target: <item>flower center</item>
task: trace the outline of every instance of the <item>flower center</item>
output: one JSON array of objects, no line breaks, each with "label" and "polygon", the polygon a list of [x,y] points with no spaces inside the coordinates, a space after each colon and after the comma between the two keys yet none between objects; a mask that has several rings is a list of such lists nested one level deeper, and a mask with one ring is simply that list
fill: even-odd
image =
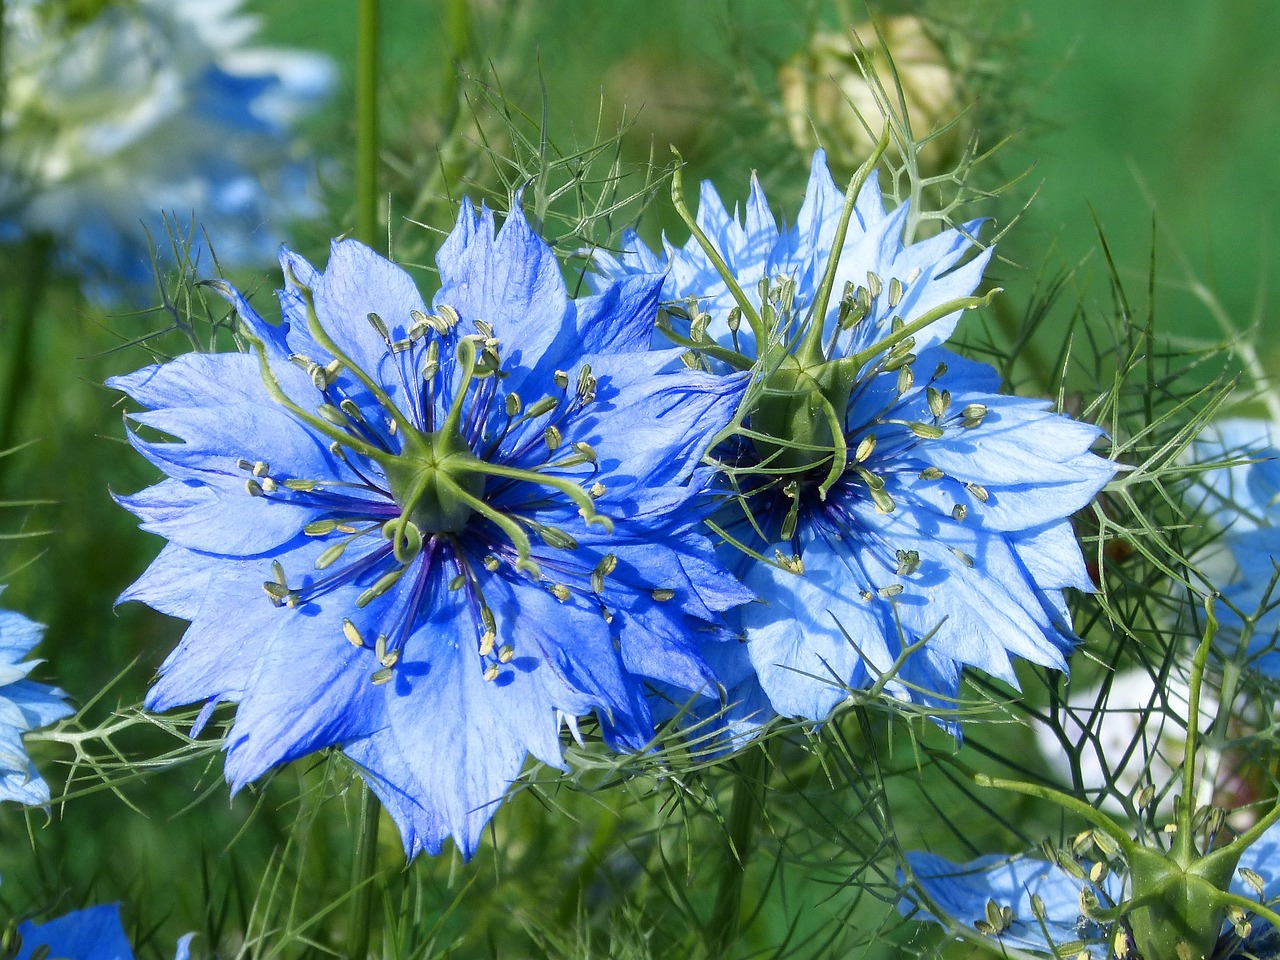
[{"label": "flower center", "polygon": [[836,363],[828,362],[808,365],[790,354],[781,357],[776,369],[764,378],[758,405],[751,411],[752,442],[763,464],[768,464],[771,473],[786,474],[799,481],[821,480],[837,451],[836,436],[843,436],[843,418],[853,384],[849,378],[841,376]]},{"label": "flower center", "polygon": [[458,430],[447,424],[441,429],[428,434],[407,433],[401,453],[388,463],[385,470],[392,497],[402,510],[401,523],[413,523],[422,534],[455,533],[463,529],[475,512],[472,504],[483,495],[485,481],[481,463],[473,454]]}]

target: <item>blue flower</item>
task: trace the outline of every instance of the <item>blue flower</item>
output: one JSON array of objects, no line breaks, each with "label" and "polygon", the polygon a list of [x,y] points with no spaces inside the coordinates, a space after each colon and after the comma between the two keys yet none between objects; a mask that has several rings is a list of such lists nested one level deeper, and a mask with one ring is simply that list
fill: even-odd
[{"label": "blue flower", "polygon": [[337,744],[360,766],[401,829],[407,855],[436,850],[451,835],[466,856],[528,756],[562,767],[559,726],[594,711],[609,746],[641,750],[655,733],[646,695],[649,683],[674,686],[688,697],[716,682],[698,648],[728,637],[718,613],[748,597],[718,565],[701,526],[708,509],[692,475],[712,436],[729,421],[745,381],[690,372],[662,373],[674,353],[648,350],[661,279],[637,278],[578,301],[569,300],[557,261],[517,210],[496,235],[491,213],[464,203],[455,228],[438,254],[441,287],[429,312],[408,274],[355,241],[335,242],[325,272],[283,251],[282,325],[267,325],[240,295],[224,285],[256,354],[189,355],[111,381],[148,409],[133,420],[182,441],[162,444],[132,432],[130,441],[169,478],[121,502],[170,544],[125,596],[192,623],[146,700],[155,711],[198,701],[239,703],[227,744],[226,773],[235,790],[282,762]]},{"label": "blue flower", "polygon": [[[66,960],[133,960],[133,951],[127,939],[121,922],[118,904],[109,904],[76,911],[39,925],[28,921],[18,925],[17,931],[21,939],[21,946],[14,960],[30,960],[43,948],[41,955]],[[174,960],[188,960],[190,953],[189,945],[193,935],[188,934],[179,939]]]},{"label": "blue flower", "polygon": [[169,255],[168,225],[190,234],[198,256],[207,232],[223,266],[261,265],[273,258],[282,221],[319,212],[313,192],[307,190],[312,168],[290,152],[290,124],[329,90],[336,74],[330,60],[318,54],[244,46],[256,22],[236,12],[240,0],[151,0],[104,4],[87,21],[35,0],[14,0],[4,5],[5,113],[0,139],[0,236],[10,240],[32,235],[51,237],[61,266],[82,277],[87,294],[106,303],[150,297],[154,290],[148,230],[164,259]]},{"label": "blue flower", "polygon": [[28,673],[39,661],[21,661],[41,639],[43,627],[14,612],[0,609],[0,800],[6,799],[29,805],[41,805],[50,802],[49,788],[27,756],[23,742],[24,734],[52,723],[69,715],[72,711],[64,701],[65,694],[59,689],[26,679]]},{"label": "blue flower", "polygon": [[1062,670],[1075,641],[1062,591],[1092,588],[1068,517],[1088,503],[1116,468],[1089,451],[1101,431],[1053,412],[1048,401],[1002,396],[997,372],[944,348],[983,273],[991,248],[969,257],[978,220],[917,243],[904,243],[908,206],[886,212],[873,175],[859,190],[825,299],[821,293],[846,204],[818,151],[796,226],[781,230],[754,178],[743,221],[730,215],[713,188],[704,182],[696,223],[725,264],[722,272],[696,238],[657,257],[631,233],[620,255],[600,254],[595,261],[604,278],[642,276],[665,270],[666,327],[716,371],[755,366],[743,430],[717,454],[732,485],[719,527],[743,552],[736,566],[760,602],[741,607],[732,620],[747,644],[722,649],[721,675],[742,680],[734,692],[745,709],[765,718],[764,702],[783,715],[822,719],[852,690],[875,687],[930,707],[947,706],[957,694],[962,667],[973,666],[1015,685],[1014,657]]},{"label": "blue flower", "polygon": [[1239,613],[1254,620],[1245,654],[1251,667],[1272,678],[1280,676],[1280,653],[1277,649],[1277,635],[1280,631],[1280,588],[1275,587],[1280,551],[1280,449],[1269,421],[1230,417],[1210,424],[1192,446],[1192,456],[1201,462],[1232,461],[1236,465],[1208,470],[1199,475],[1199,485],[1191,489],[1188,497],[1206,521],[1221,533],[1221,545],[1227,549],[1212,550],[1196,558],[1198,566],[1212,579],[1224,598],[1215,608],[1219,619],[1218,649],[1232,657],[1245,628]]},{"label": "blue flower", "polygon": [[[943,922],[930,911],[935,908],[957,923],[989,938],[992,948],[1016,947],[1052,956],[1077,955],[1077,950],[1069,945],[1081,941],[1085,954],[1095,960],[1110,956],[1111,925],[1089,919],[1081,914],[1081,891],[1088,890],[1104,910],[1122,901],[1127,892],[1126,878],[1110,872],[1097,884],[1084,877],[1087,864],[1078,875],[1055,863],[1027,857],[985,856],[960,866],[935,855],[917,852],[906,855],[914,880],[931,902],[932,908],[918,903],[918,895],[909,890],[899,909],[923,921]],[[1243,871],[1252,870],[1263,883],[1261,898],[1265,903],[1280,894],[1280,827],[1272,827],[1243,852],[1229,890],[1235,895],[1258,900],[1259,892],[1245,881]],[[1280,948],[1280,935],[1267,921],[1255,916],[1248,919],[1248,933],[1243,938],[1231,924],[1224,924],[1214,957],[1227,960],[1274,956]]]}]

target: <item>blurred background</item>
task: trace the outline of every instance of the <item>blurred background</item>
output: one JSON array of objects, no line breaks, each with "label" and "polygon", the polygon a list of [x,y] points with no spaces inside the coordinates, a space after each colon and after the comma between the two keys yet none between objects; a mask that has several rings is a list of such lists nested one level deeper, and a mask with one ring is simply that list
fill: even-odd
[{"label": "blurred background", "polygon": [[[1046,278],[1068,276],[1062,297],[1031,339],[1042,360],[1008,368],[1019,389],[1044,390],[1068,322],[1078,310],[1111,309],[1114,283],[1098,241],[1104,235],[1119,279],[1144,312],[1154,260],[1154,324],[1180,342],[1205,346],[1254,327],[1267,370],[1280,364],[1272,242],[1280,206],[1280,7],[1268,0],[1168,0],[1157,7],[1095,0],[1067,4],[958,2],[870,4],[902,49],[897,65],[918,134],[968,108],[921,156],[945,175],[975,134],[979,153],[1008,140],[970,179],[991,196],[967,195],[953,216],[994,218],[983,238],[1004,230],[990,280],[1006,288],[1004,313],[966,319],[972,341],[1004,347]],[[562,253],[611,240],[632,221],[652,245],[665,228],[678,244],[687,236],[665,201],[642,213],[645,194],[666,191],[670,143],[686,160],[685,184],[710,177],[726,200],[744,198],[754,169],[776,211],[797,211],[814,144],[826,146],[839,182],[868,152],[830,86],[849,66],[839,38],[868,15],[860,5],[782,0],[503,3],[385,0],[383,18],[383,172],[390,254],[413,266],[429,298],[431,253],[465,193],[501,206],[542,159],[554,159],[563,194],[525,197]],[[201,929],[196,952],[324,954],[332,943],[306,940],[346,889],[351,801],[341,793],[349,774],[339,763],[298,764],[228,803],[214,747],[170,770],[115,766],[100,742],[78,767],[65,747],[33,747],[57,796],[66,783],[75,799],[50,814],[0,809],[0,913],[125,899],[144,956],[166,954],[179,932]],[[4,366],[14,452],[0,460],[0,499],[48,501],[3,509],[2,604],[49,625],[37,676],[61,685],[94,723],[137,701],[184,626],[137,605],[111,606],[160,548],[109,496],[152,484],[157,476],[124,442],[120,400],[102,381],[188,347],[168,326],[168,313],[88,302],[72,279],[57,276],[46,289],[21,367]],[[476,862],[464,867],[450,853],[403,868],[393,828],[383,829],[388,914],[404,924],[398,955],[624,955],[617,943],[679,944],[683,910],[706,910],[696,857],[709,827],[678,823],[688,810],[717,811],[730,775],[711,771],[677,787],[641,777],[614,786],[611,771],[585,769],[581,792],[544,783],[505,806]],[[869,751],[889,750],[887,766],[909,766],[914,740],[893,729],[860,730],[853,721],[826,734],[839,744],[826,764],[795,748],[787,785],[799,799],[772,826],[796,843],[748,876],[762,898],[741,953],[816,955],[866,944],[861,956],[889,956],[917,941],[916,928],[895,929],[889,945],[866,945],[892,907],[845,886],[862,866],[857,781]],[[338,65],[329,99],[295,125],[314,164],[308,178],[326,213],[271,227],[295,249],[322,263],[329,238],[351,230],[353,5],[347,0],[246,0],[242,9],[261,18],[257,43],[326,52]],[[1003,797],[998,815],[954,824],[930,842],[958,857],[1053,828],[1054,817]],[[14,357],[13,305],[32,269],[21,250],[0,263],[0,344]],[[628,171],[614,213],[584,215],[573,190],[616,163]],[[888,785],[891,797],[944,810],[958,787],[940,776]],[[157,757],[184,745],[171,728],[122,730],[119,745],[128,755]],[[279,276],[267,262],[230,271],[266,313]],[[249,947],[238,935],[253,917],[270,917]],[[262,908],[262,876],[278,878],[277,902]],[[976,737],[992,753],[1005,735],[997,723]],[[306,861],[283,840],[311,837]],[[1231,361],[1209,354],[1213,373]],[[104,790],[94,770],[120,783]]]}]

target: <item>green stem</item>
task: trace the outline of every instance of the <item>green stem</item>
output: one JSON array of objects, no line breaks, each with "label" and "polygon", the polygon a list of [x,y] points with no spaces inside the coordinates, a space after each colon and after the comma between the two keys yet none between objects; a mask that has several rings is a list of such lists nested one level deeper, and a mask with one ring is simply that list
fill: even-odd
[{"label": "green stem", "polygon": [[[570,928],[585,897],[590,882],[616,845],[615,840],[621,820],[616,812],[606,808],[602,808],[597,826],[586,852],[572,882],[565,888],[557,913],[557,920],[566,929]],[[641,899],[633,902],[645,902]]]},{"label": "green stem", "polygon": [[712,358],[723,362],[737,370],[741,371],[750,370],[756,362],[736,351],[720,346],[712,341],[705,340],[697,341],[681,336],[668,326],[658,326],[659,332],[673,343],[677,345],[698,351]]},{"label": "green stem", "polygon": [[998,287],[981,296],[972,296],[959,298],[945,303],[931,310],[874,344],[856,354],[851,355],[837,362],[846,365],[853,371],[859,371],[867,362],[923,329],[949,315],[962,310],[972,309],[987,305],[1003,289]]},{"label": "green stem", "polygon": [[365,960],[369,955],[370,932],[372,912],[373,880],[377,859],[377,839],[381,807],[379,802],[367,784],[362,782],[359,821],[356,834],[352,881],[352,919],[348,937],[346,954],[349,960]]},{"label": "green stem", "polygon": [[31,383],[31,360],[36,316],[46,291],[52,248],[48,237],[39,237],[32,241],[27,269],[23,271],[25,281],[22,285],[16,312],[13,316],[14,339],[8,344],[8,360],[4,387],[3,404],[0,408],[0,452],[13,447],[21,410],[21,404]]},{"label": "green stem", "polygon": [[[356,238],[369,246],[376,246],[378,215],[377,173],[379,150],[378,112],[378,71],[379,0],[359,0],[356,63]],[[373,907],[373,879],[377,861],[377,840],[381,807],[368,784],[364,782],[361,789],[360,811],[354,850],[352,880],[353,897],[347,951],[348,960],[365,960],[369,955],[370,932]]]},{"label": "green stem", "polygon": [[719,887],[707,932],[708,952],[712,959],[727,957],[737,940],[741,915],[742,887],[751,850],[754,844],[755,828],[763,813],[768,767],[766,745],[758,744],[749,748],[735,764],[737,777],[734,787],[722,856]]},{"label": "green stem", "polygon": [[358,14],[356,70],[356,238],[367,245],[376,247],[378,232],[378,207],[377,174],[379,151],[378,109],[379,33],[379,0],[360,0]]},{"label": "green stem", "polygon": [[[0,0],[0,116],[3,116],[4,107],[7,99],[7,75],[5,71],[6,60],[4,47],[6,34],[5,25],[5,0]],[[0,130],[0,137],[4,132]]]},{"label": "green stem", "polygon": [[596,511],[594,501],[580,486],[565,478],[552,476],[521,468],[483,461],[478,459],[460,461],[457,466],[458,472],[500,477],[532,483],[552,488],[566,494],[579,508],[579,513],[588,525],[599,525],[607,534],[613,531],[612,519]]},{"label": "green stem", "polygon": [[1224,890],[1217,896],[1217,905],[1224,909],[1230,906],[1237,906],[1265,920],[1273,926],[1280,930],[1280,914],[1264,904]]},{"label": "green stem", "polygon": [[1048,786],[996,778],[983,774],[974,774],[973,779],[977,785],[1014,792],[1047,800],[1074,813],[1115,840],[1130,863],[1134,854],[1141,849],[1122,827],[1100,810],[1076,798]]},{"label": "green stem", "polygon": [[1247,849],[1280,820],[1280,803],[1276,803],[1268,814],[1261,818],[1229,844],[1216,848],[1201,859],[1199,863],[1212,866],[1217,861],[1228,861],[1234,857],[1236,862]]},{"label": "green stem", "polygon": [[288,410],[297,418],[328,438],[386,467],[393,458],[384,451],[355,437],[320,418],[307,412],[287,396],[270,366],[264,342],[246,329],[242,329],[239,334],[254,350],[258,358],[261,379],[270,397]]},{"label": "green stem", "polygon": [[1197,799],[1195,763],[1199,736],[1199,712],[1204,671],[1212,642],[1217,630],[1218,623],[1213,610],[1214,599],[1211,595],[1205,602],[1207,620],[1204,635],[1194,656],[1191,672],[1185,750],[1183,764],[1183,796],[1178,811],[1178,831],[1174,845],[1175,858],[1184,867],[1188,866],[1196,855],[1193,842],[1192,829]]}]

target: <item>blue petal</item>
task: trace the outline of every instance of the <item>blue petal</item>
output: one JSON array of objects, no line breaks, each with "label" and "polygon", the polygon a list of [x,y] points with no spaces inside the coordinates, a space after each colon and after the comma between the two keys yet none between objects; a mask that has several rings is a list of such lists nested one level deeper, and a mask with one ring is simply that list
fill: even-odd
[{"label": "blue petal", "polygon": [[455,632],[440,643],[440,626],[457,630],[447,599],[437,602],[429,620],[408,644],[393,683],[387,685],[387,724],[377,733],[348,745],[345,752],[376,776],[401,829],[407,854],[412,855],[419,846],[435,854],[447,836],[452,836],[464,858],[473,854],[483,829],[530,754],[553,766],[561,765],[554,691],[559,687],[538,658],[519,651],[503,684],[483,679],[483,668],[473,648],[475,640]]},{"label": "blue petal", "polygon": [[371,650],[354,648],[343,635],[344,614],[360,616],[352,595],[322,605],[308,604],[296,610],[277,609],[275,630],[265,635],[244,637],[244,641],[257,647],[253,667],[240,701],[227,743],[226,776],[234,792],[272,767],[318,750],[370,735],[387,724],[385,688],[374,685],[370,679],[379,666]]},{"label": "blue petal", "polygon": [[559,265],[549,247],[532,231],[517,205],[495,237],[492,212],[483,207],[477,221],[470,204],[463,204],[455,231],[459,241],[443,246],[437,258],[442,286],[432,303],[452,305],[473,332],[476,319],[490,323],[503,349],[504,368],[510,371],[504,385],[508,392],[522,392],[525,380],[536,368],[542,374],[534,382],[549,382],[556,357],[549,366],[543,364],[544,357],[564,332],[569,318],[569,303]]},{"label": "blue petal", "polygon": [[27,654],[40,640],[44,631],[43,626],[16,612],[0,609],[0,663],[8,664],[15,663]]},{"label": "blue petal", "polygon": [[76,911],[43,924],[22,922],[17,929],[23,943],[16,960],[29,960],[39,948],[44,947],[50,956],[72,960],[133,960],[132,949],[126,938],[120,918],[118,904],[109,904]]},{"label": "blue petal", "polygon": [[275,502],[268,498],[251,496],[245,492],[225,494],[198,483],[169,479],[131,496],[115,496],[116,501],[139,517],[141,529],[158,534],[181,546],[192,550],[229,555],[257,555],[270,551],[298,535],[303,526],[321,512],[318,508]]},{"label": "blue petal", "polygon": [[118,597],[117,604],[133,600],[141,602],[164,614],[189,621],[194,619],[213,578],[216,565],[206,555],[195,553],[174,543],[168,543],[138,579]]},{"label": "blue petal", "polygon": [[654,337],[654,328],[664,276],[643,276],[629,277],[615,284],[603,285],[597,296],[581,298],[575,302],[576,326],[572,342],[562,346],[572,348],[575,356],[580,353],[591,354],[608,353],[625,354],[648,350]]},{"label": "blue petal", "polygon": [[894,635],[893,625],[884,618],[883,607],[862,601],[858,589],[874,588],[855,554],[827,548],[812,540],[804,551],[805,571],[800,576],[768,563],[753,563],[742,581],[762,599],[738,610],[737,617],[748,638],[748,653],[774,709],[782,715],[822,719],[846,696],[847,689],[870,686],[891,669],[899,651],[889,647],[888,638]]},{"label": "blue petal", "polygon": [[369,319],[369,314],[377,314],[385,324],[393,341],[404,339],[413,321],[411,315],[414,311],[425,313],[426,307],[412,279],[405,271],[357,241],[343,240],[332,243],[328,265],[311,288],[316,315],[321,325],[339,348],[359,367],[387,388],[393,388],[395,379],[390,373],[394,368],[388,347]]},{"label": "blue petal", "polygon": [[[945,915],[972,927],[985,918],[988,901],[1013,909],[1013,923],[995,939],[1001,944],[1055,954],[1059,945],[1083,940],[1095,942],[1085,948],[1087,955],[1097,960],[1108,955],[1107,944],[1100,942],[1104,933],[1097,925],[1081,917],[1079,896],[1083,884],[1052,863],[1026,858],[989,855],[959,866],[935,855],[917,852],[906,855],[915,879]],[[1101,886],[1113,900],[1121,896],[1120,883],[1110,874]],[[1032,895],[1038,896],[1045,907],[1043,926],[1032,910]],[[925,909],[917,915],[922,919],[938,921]],[[912,904],[904,901],[899,908],[906,913]]]}]

